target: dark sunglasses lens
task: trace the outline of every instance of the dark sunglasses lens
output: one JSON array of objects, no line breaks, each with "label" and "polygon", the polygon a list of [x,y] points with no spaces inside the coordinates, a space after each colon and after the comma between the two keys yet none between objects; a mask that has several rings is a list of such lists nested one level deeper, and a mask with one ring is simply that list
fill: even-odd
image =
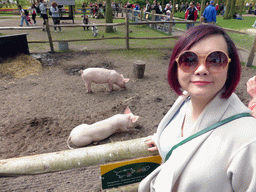
[{"label": "dark sunglasses lens", "polygon": [[206,61],[206,65],[209,71],[214,72],[222,71],[227,65],[228,63],[228,59],[225,53],[224,53],[220,51],[215,51],[217,52],[213,52],[207,56]]},{"label": "dark sunglasses lens", "polygon": [[186,52],[182,54],[179,58],[178,63],[181,70],[185,72],[189,72],[193,71],[197,68],[198,62],[198,58],[196,54],[191,52]]}]

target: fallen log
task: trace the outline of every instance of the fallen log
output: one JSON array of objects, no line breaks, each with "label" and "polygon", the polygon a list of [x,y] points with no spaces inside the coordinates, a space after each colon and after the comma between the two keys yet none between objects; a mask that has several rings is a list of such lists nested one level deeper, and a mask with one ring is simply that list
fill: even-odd
[{"label": "fallen log", "polygon": [[17,158],[6,159],[0,160],[0,177],[7,176],[12,176],[29,175],[46,173],[60,171],[69,169],[89,166],[94,165],[105,164],[105,163],[118,161],[154,155],[157,155],[157,153],[148,152],[147,147],[148,148],[145,142],[146,138],[140,138],[138,139],[130,140],[119,142],[112,143],[101,145],[76,149],[36,155]]}]

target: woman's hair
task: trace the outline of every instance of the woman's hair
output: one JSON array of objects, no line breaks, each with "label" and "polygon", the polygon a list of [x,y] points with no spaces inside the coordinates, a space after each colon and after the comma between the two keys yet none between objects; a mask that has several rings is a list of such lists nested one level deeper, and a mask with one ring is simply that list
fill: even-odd
[{"label": "woman's hair", "polygon": [[221,96],[223,98],[229,98],[234,91],[236,87],[239,82],[241,73],[241,67],[238,53],[234,43],[226,32],[222,28],[212,25],[200,25],[193,27],[186,31],[180,38],[175,45],[172,54],[170,61],[168,72],[168,81],[173,90],[179,95],[183,94],[182,93],[181,87],[178,81],[177,72],[177,64],[176,59],[182,51],[188,50],[194,45],[201,40],[212,35],[222,35],[226,41],[228,48],[228,55],[231,60],[228,67],[228,76],[225,85],[224,84],[225,89]]},{"label": "woman's hair", "polygon": [[54,0],[51,4],[51,6],[57,6],[57,4]]}]

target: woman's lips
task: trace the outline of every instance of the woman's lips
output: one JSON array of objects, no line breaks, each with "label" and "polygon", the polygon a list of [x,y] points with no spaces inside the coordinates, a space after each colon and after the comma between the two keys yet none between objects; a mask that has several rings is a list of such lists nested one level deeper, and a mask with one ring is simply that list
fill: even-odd
[{"label": "woman's lips", "polygon": [[211,82],[205,81],[192,81],[193,84],[201,86],[207,85],[212,83]]}]

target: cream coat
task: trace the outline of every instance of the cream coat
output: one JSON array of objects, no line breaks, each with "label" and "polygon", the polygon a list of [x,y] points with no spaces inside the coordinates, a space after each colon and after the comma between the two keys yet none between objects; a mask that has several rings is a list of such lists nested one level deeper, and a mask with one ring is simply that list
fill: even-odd
[{"label": "cream coat", "polygon": [[[230,192],[228,191],[252,192],[256,192],[256,120],[252,117],[244,117],[230,122],[202,135],[175,149],[167,162],[161,165],[140,183],[139,192],[155,191],[160,192],[168,192],[172,191],[187,192],[215,192],[219,191]],[[199,117],[197,121],[195,133],[219,121],[239,113],[247,112],[248,113],[252,112],[241,102],[237,96],[233,93],[229,99],[221,99],[219,94],[208,104]],[[162,120],[159,125],[156,135],[156,143],[159,148],[159,138],[162,132],[170,120],[188,96],[188,95],[179,97],[172,107]],[[159,149],[160,155],[165,158]]]}]

